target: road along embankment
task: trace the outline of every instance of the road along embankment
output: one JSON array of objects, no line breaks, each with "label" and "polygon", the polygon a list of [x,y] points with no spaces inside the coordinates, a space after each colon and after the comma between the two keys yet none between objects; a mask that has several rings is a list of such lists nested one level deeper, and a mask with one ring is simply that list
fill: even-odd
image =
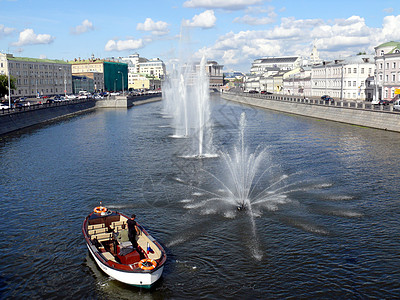
[{"label": "road along embankment", "polygon": [[324,101],[309,99],[305,99],[293,97],[284,97],[270,96],[264,97],[239,94],[224,93],[220,95],[224,99],[256,107],[288,113],[314,118],[367,127],[391,131],[400,132],[400,113],[392,111],[385,111],[381,109],[375,110],[371,104],[369,110],[364,103],[360,105],[343,102],[338,102],[326,104]]},{"label": "road along embankment", "polygon": [[32,106],[28,108],[24,106],[22,110],[16,109],[7,113],[0,114],[0,135],[8,133],[28,127],[53,120],[58,118],[67,116],[88,111],[95,109],[95,105],[96,101],[92,100],[86,101],[75,101],[63,104],[54,104],[48,105],[48,104]]}]

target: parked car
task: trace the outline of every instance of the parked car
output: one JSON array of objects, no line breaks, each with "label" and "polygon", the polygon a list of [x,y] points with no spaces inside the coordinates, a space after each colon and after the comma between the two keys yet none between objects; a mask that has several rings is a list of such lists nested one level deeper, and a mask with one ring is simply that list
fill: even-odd
[{"label": "parked car", "polygon": [[254,90],[249,90],[249,93],[253,94],[254,93],[258,93],[258,91]]},{"label": "parked car", "polygon": [[399,110],[400,112],[400,100],[396,100],[394,103],[393,108],[393,110]]},{"label": "parked car", "polygon": [[323,100],[326,102],[334,102],[334,98],[327,96],[329,97],[327,97]]},{"label": "parked car", "polygon": [[262,91],[261,90],[261,94],[272,94],[272,92]]},{"label": "parked car", "polygon": [[322,97],[321,95],[321,100],[325,100],[326,98],[330,98],[330,96],[328,95],[323,95]]},{"label": "parked car", "polygon": [[379,103],[379,105],[384,105],[385,106],[390,104],[391,103],[387,100],[380,100]]},{"label": "parked car", "polygon": [[371,104],[374,105],[379,105],[379,101],[381,100],[375,99],[371,101]]},{"label": "parked car", "polygon": [[0,109],[4,109],[2,110],[7,109],[9,108],[9,106],[3,103],[0,103]]}]

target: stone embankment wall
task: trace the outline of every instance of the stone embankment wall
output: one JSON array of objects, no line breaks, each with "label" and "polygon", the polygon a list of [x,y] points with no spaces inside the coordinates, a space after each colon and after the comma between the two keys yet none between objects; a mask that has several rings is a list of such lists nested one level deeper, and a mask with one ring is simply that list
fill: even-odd
[{"label": "stone embankment wall", "polygon": [[0,111],[0,135],[2,135],[18,130],[35,125],[70,115],[100,108],[126,108],[138,105],[162,100],[161,92],[157,94],[150,94],[135,96],[119,96],[107,98],[103,100],[73,100],[65,102],[60,102],[49,104],[34,105],[17,109]]},{"label": "stone embankment wall", "polygon": [[0,112],[0,135],[1,135],[35,125],[66,116],[91,110],[95,108],[96,101],[92,100],[85,101],[75,101],[67,103],[58,104],[51,104],[37,105],[29,107],[24,107],[20,110],[18,109],[8,112]]},{"label": "stone embankment wall", "polygon": [[377,108],[370,104],[340,101],[328,104],[321,100],[315,99],[306,99],[295,97],[285,97],[272,95],[262,96],[264,95],[255,96],[243,94],[238,94],[224,93],[220,96],[224,99],[244,104],[267,109],[304,116],[333,121],[391,131],[400,132],[400,113],[393,111],[392,107],[384,111],[382,106]]},{"label": "stone embankment wall", "polygon": [[98,108],[126,108],[142,104],[152,102],[159,101],[162,99],[161,92],[156,94],[137,95],[133,96],[113,96],[100,100],[97,101],[96,106]]}]

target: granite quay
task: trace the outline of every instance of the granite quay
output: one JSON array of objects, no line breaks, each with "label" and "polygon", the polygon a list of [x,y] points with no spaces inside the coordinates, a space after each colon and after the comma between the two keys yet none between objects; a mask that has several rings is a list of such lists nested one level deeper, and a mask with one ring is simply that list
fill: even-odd
[{"label": "granite quay", "polygon": [[2,135],[25,128],[68,116],[102,108],[128,108],[133,106],[161,100],[161,93],[152,93],[154,94],[149,94],[122,96],[111,96],[101,100],[89,99],[79,99],[46,103],[39,103],[8,109],[0,109],[0,135]]},{"label": "granite quay", "polygon": [[379,129],[400,132],[400,112],[394,111],[392,105],[385,106],[381,105],[375,105],[370,102],[342,101],[338,101],[328,102],[322,99],[301,97],[280,95],[272,95],[224,92],[220,96],[227,100],[238,102],[247,105],[288,113],[310,117],[338,122],[361,126],[369,127]]}]

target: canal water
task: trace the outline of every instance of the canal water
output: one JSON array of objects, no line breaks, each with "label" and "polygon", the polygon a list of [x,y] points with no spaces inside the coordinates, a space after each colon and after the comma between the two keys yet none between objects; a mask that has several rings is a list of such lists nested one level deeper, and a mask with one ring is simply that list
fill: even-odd
[{"label": "canal water", "polygon": [[[0,224],[0,299],[42,298],[59,299],[166,299],[203,298],[272,299],[291,298],[336,299],[396,298],[400,297],[400,185],[400,134],[301,117],[238,105],[213,97],[211,101],[213,126],[213,145],[216,157],[203,159],[188,159],[181,156],[193,141],[172,138],[171,119],[162,114],[162,102],[154,103],[123,110],[98,110],[25,130],[0,138],[0,194],[3,213]],[[145,226],[152,235],[165,246],[168,256],[162,279],[150,290],[127,286],[109,278],[96,266],[84,243],[81,226],[84,219],[101,200],[108,207],[128,214],[136,213],[138,222]],[[244,132],[246,150],[251,154],[264,152],[265,156],[256,174],[249,201],[251,207],[238,212],[235,204],[222,205],[210,196],[223,192],[230,179],[222,157],[231,156],[239,136],[239,118],[244,111],[247,122]]]}]

